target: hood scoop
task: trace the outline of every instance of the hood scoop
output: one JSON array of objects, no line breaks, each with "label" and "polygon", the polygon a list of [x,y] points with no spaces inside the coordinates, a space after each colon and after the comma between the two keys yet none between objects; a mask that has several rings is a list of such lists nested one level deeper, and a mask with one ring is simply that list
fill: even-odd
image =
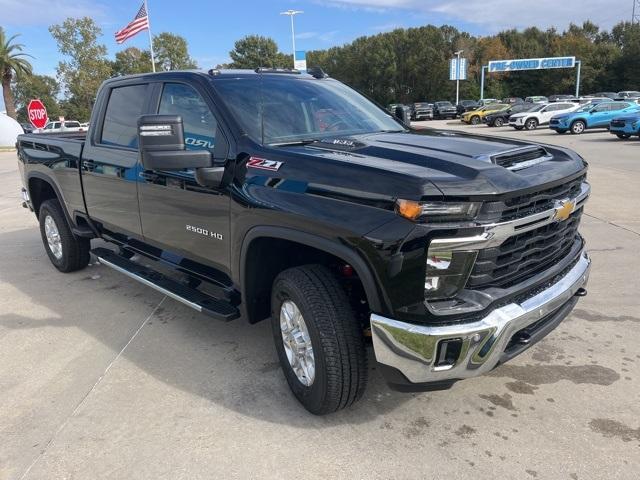
[{"label": "hood scoop", "polygon": [[552,155],[542,146],[527,146],[501,152],[496,154],[481,155],[474,158],[487,161],[503,167],[511,171],[516,171],[524,169],[552,159]]}]

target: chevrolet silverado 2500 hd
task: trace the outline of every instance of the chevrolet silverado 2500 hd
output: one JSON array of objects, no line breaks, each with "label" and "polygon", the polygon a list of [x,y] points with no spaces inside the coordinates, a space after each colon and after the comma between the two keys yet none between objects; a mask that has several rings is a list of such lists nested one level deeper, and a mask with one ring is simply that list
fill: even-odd
[{"label": "chevrolet silverado 2500 hd", "polygon": [[[98,93],[87,134],[21,135],[17,142],[25,205],[36,213],[46,254],[57,269],[66,273],[86,267],[92,253],[100,262],[205,314],[224,320],[242,318],[252,324],[270,318],[277,353],[285,376],[296,398],[312,413],[324,414],[349,406],[363,394],[367,380],[367,347],[372,346],[376,362],[390,384],[401,389],[443,389],[462,379],[483,374],[522,352],[556,327],[567,316],[585,290],[591,264],[577,227],[590,191],[584,159],[570,150],[518,141],[435,130],[413,131],[353,90],[316,69],[308,73],[260,69],[252,71],[167,72],[115,78],[105,82]],[[91,247],[92,238],[105,240],[113,248]]]}]

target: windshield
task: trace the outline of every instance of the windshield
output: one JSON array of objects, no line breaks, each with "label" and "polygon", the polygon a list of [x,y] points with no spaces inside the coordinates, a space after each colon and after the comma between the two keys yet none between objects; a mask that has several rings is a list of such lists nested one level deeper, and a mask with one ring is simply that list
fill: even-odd
[{"label": "windshield", "polygon": [[290,142],[318,140],[327,136],[339,136],[389,131],[405,131],[401,125],[381,109],[354,90],[337,81],[330,79],[316,79],[304,77],[264,76],[255,76],[215,80],[214,84],[224,102],[249,137],[260,144],[282,144]]},{"label": "windshield", "polygon": [[446,101],[444,102],[436,102],[436,105],[439,107],[453,107],[453,104],[452,106],[451,102]]},{"label": "windshield", "polygon": [[584,112],[589,111],[597,105],[599,103],[587,103],[575,111],[578,112]]}]

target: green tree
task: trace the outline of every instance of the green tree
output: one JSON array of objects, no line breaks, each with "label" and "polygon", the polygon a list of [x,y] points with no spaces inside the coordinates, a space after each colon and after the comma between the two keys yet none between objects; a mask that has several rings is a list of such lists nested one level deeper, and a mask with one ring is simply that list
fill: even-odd
[{"label": "green tree", "polygon": [[116,53],[115,60],[112,65],[113,75],[119,76],[124,75],[146,73],[152,71],[150,51],[146,50],[141,50],[135,47],[130,47]]},{"label": "green tree", "polygon": [[61,89],[55,78],[49,76],[39,75],[23,76],[19,82],[14,83],[12,90],[15,100],[17,116],[17,120],[22,123],[28,122],[27,107],[30,100],[35,99],[40,99],[44,104],[50,117],[55,118],[62,114],[57,98]]},{"label": "green tree", "polygon": [[98,37],[102,35],[102,31],[91,18],[85,17],[83,18],[68,18],[61,24],[51,26],[49,30],[57,43],[59,51],[67,58],[58,64],[57,71],[58,78],[64,86],[65,100],[63,104],[65,116],[80,121],[89,121],[91,107],[98,89],[102,82],[111,76],[112,70],[111,62],[106,58],[107,51],[105,46],[97,41]]},{"label": "green tree", "polygon": [[173,34],[167,32],[163,32],[153,38],[153,44],[155,57],[156,69],[165,71],[189,69],[197,68],[197,63],[189,55],[187,42],[183,37]]},{"label": "green tree", "polygon": [[24,46],[13,41],[19,36],[17,35],[7,38],[5,34],[4,29],[0,26],[0,71],[1,83],[3,91],[3,97],[7,115],[16,119],[16,113],[15,104],[11,87],[14,77],[20,82],[32,74],[32,68],[29,62],[24,57],[31,57],[22,51]]},{"label": "green tree", "polygon": [[293,61],[291,55],[287,55],[279,52],[276,42],[271,38],[255,35],[249,35],[235,42],[234,49],[228,53],[232,61],[229,65],[229,68],[246,69],[254,69],[259,67],[280,68],[291,68]]}]

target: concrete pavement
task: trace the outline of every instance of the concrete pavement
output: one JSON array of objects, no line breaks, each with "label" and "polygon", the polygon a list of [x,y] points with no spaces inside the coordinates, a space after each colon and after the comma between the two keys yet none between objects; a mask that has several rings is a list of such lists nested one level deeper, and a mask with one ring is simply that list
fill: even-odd
[{"label": "concrete pavement", "polygon": [[526,132],[427,121],[427,126],[443,126],[572,146],[589,161],[593,192],[582,227],[594,262],[589,291],[572,316],[540,344],[485,377],[464,381],[445,392],[406,394],[390,391],[373,368],[365,398],[351,409],[322,419],[309,415],[290,394],[279,367],[267,322],[251,326],[240,320],[226,324],[215,322],[99,264],[70,275],[59,274],[50,264],[42,247],[34,215],[19,207],[19,181],[14,153],[0,153],[0,479],[54,479],[369,478],[636,479],[640,463],[640,353],[636,340],[640,335],[640,297],[638,287],[640,232],[640,140],[622,142],[605,132],[563,137],[546,130]]}]

